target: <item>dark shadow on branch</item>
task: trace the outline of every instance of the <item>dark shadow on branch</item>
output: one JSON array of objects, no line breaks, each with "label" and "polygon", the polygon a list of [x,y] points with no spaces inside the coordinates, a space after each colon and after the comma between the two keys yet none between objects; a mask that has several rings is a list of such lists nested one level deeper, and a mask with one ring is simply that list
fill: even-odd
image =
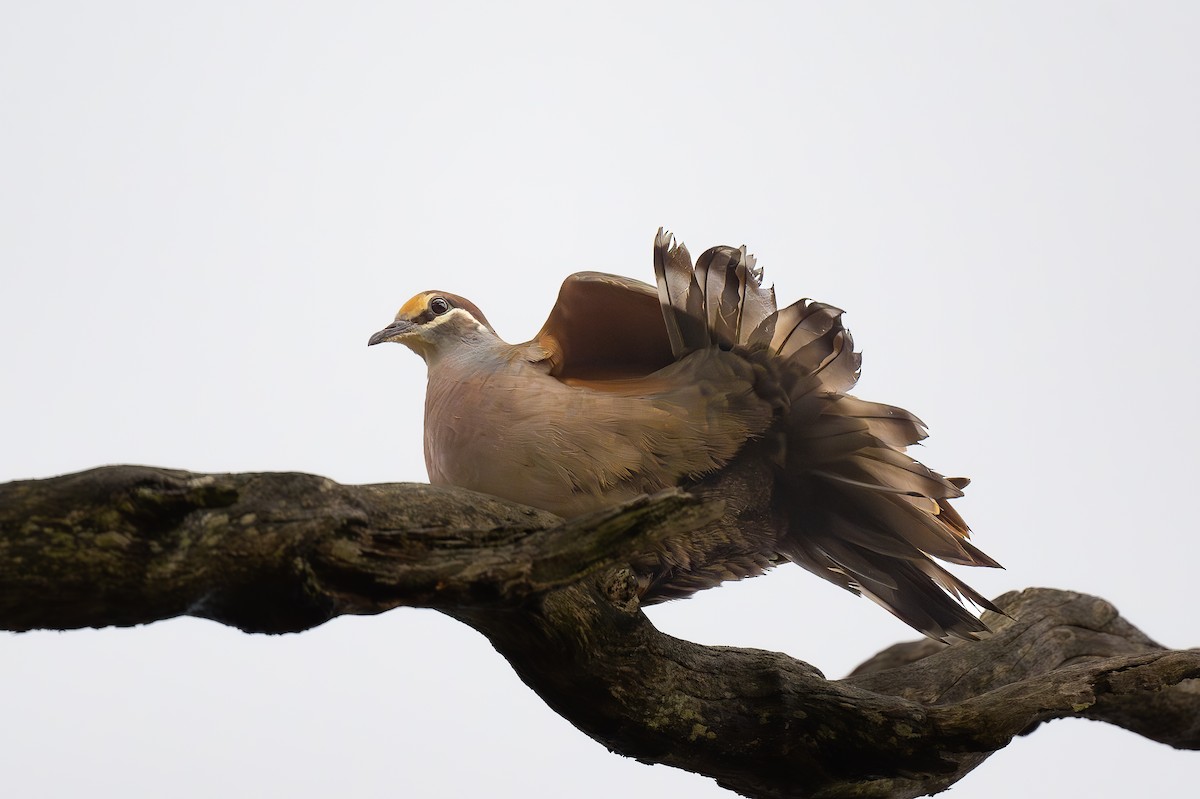
[{"label": "dark shadow on branch", "polygon": [[176,470],[125,466],[0,485],[0,628],[20,631],[138,624],[188,614],[256,632],[291,632],[310,628],[340,614],[371,614],[402,606],[433,607],[481,631],[534,691],[579,729],[618,753],[711,776],[732,790],[756,797],[912,797],[944,789],[1014,738],[1049,720],[1071,716],[1103,720],[1180,749],[1200,749],[1200,650],[1169,651],[1149,639],[1101,599],[1048,588],[1003,595],[996,602],[1013,618],[987,618],[996,633],[987,640],[946,646],[926,640],[895,646],[877,655],[843,680],[827,681],[816,668],[776,652],[696,645],[658,632],[640,610],[641,598],[665,570],[702,569],[728,560],[738,541],[720,504],[670,492],[572,521],[469,492],[409,484],[346,486],[305,474],[202,475]]}]

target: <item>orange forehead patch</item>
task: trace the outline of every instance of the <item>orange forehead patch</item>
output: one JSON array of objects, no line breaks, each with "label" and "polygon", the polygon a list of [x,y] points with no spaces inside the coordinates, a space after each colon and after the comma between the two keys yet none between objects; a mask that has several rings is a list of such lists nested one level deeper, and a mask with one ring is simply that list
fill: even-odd
[{"label": "orange forehead patch", "polygon": [[413,318],[421,314],[426,309],[429,292],[423,292],[413,297],[403,304],[397,313],[397,317]]}]

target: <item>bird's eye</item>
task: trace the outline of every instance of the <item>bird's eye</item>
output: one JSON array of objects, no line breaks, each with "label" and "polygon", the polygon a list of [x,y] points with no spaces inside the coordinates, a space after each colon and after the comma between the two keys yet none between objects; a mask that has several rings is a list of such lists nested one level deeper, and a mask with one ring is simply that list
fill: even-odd
[{"label": "bird's eye", "polygon": [[434,297],[429,302],[429,308],[435,315],[441,315],[447,312],[451,307],[448,301],[441,297]]}]

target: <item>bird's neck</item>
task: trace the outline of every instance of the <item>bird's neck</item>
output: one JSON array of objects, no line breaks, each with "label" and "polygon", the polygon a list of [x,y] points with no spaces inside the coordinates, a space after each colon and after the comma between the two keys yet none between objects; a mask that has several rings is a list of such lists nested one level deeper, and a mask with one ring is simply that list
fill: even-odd
[{"label": "bird's neck", "polygon": [[424,352],[418,351],[426,362],[431,375],[436,371],[441,372],[471,372],[481,369],[493,369],[511,359],[515,348],[497,337],[489,331],[481,329],[466,329],[457,332],[452,338],[439,342],[439,346],[427,348]]}]

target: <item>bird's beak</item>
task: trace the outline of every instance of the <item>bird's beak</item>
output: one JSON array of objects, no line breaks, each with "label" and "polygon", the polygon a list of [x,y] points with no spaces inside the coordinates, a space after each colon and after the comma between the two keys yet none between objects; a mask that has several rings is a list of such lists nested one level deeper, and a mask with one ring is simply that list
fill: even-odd
[{"label": "bird's beak", "polygon": [[382,342],[395,341],[417,326],[413,322],[406,320],[396,320],[385,328],[373,334],[368,341],[368,347]]}]

